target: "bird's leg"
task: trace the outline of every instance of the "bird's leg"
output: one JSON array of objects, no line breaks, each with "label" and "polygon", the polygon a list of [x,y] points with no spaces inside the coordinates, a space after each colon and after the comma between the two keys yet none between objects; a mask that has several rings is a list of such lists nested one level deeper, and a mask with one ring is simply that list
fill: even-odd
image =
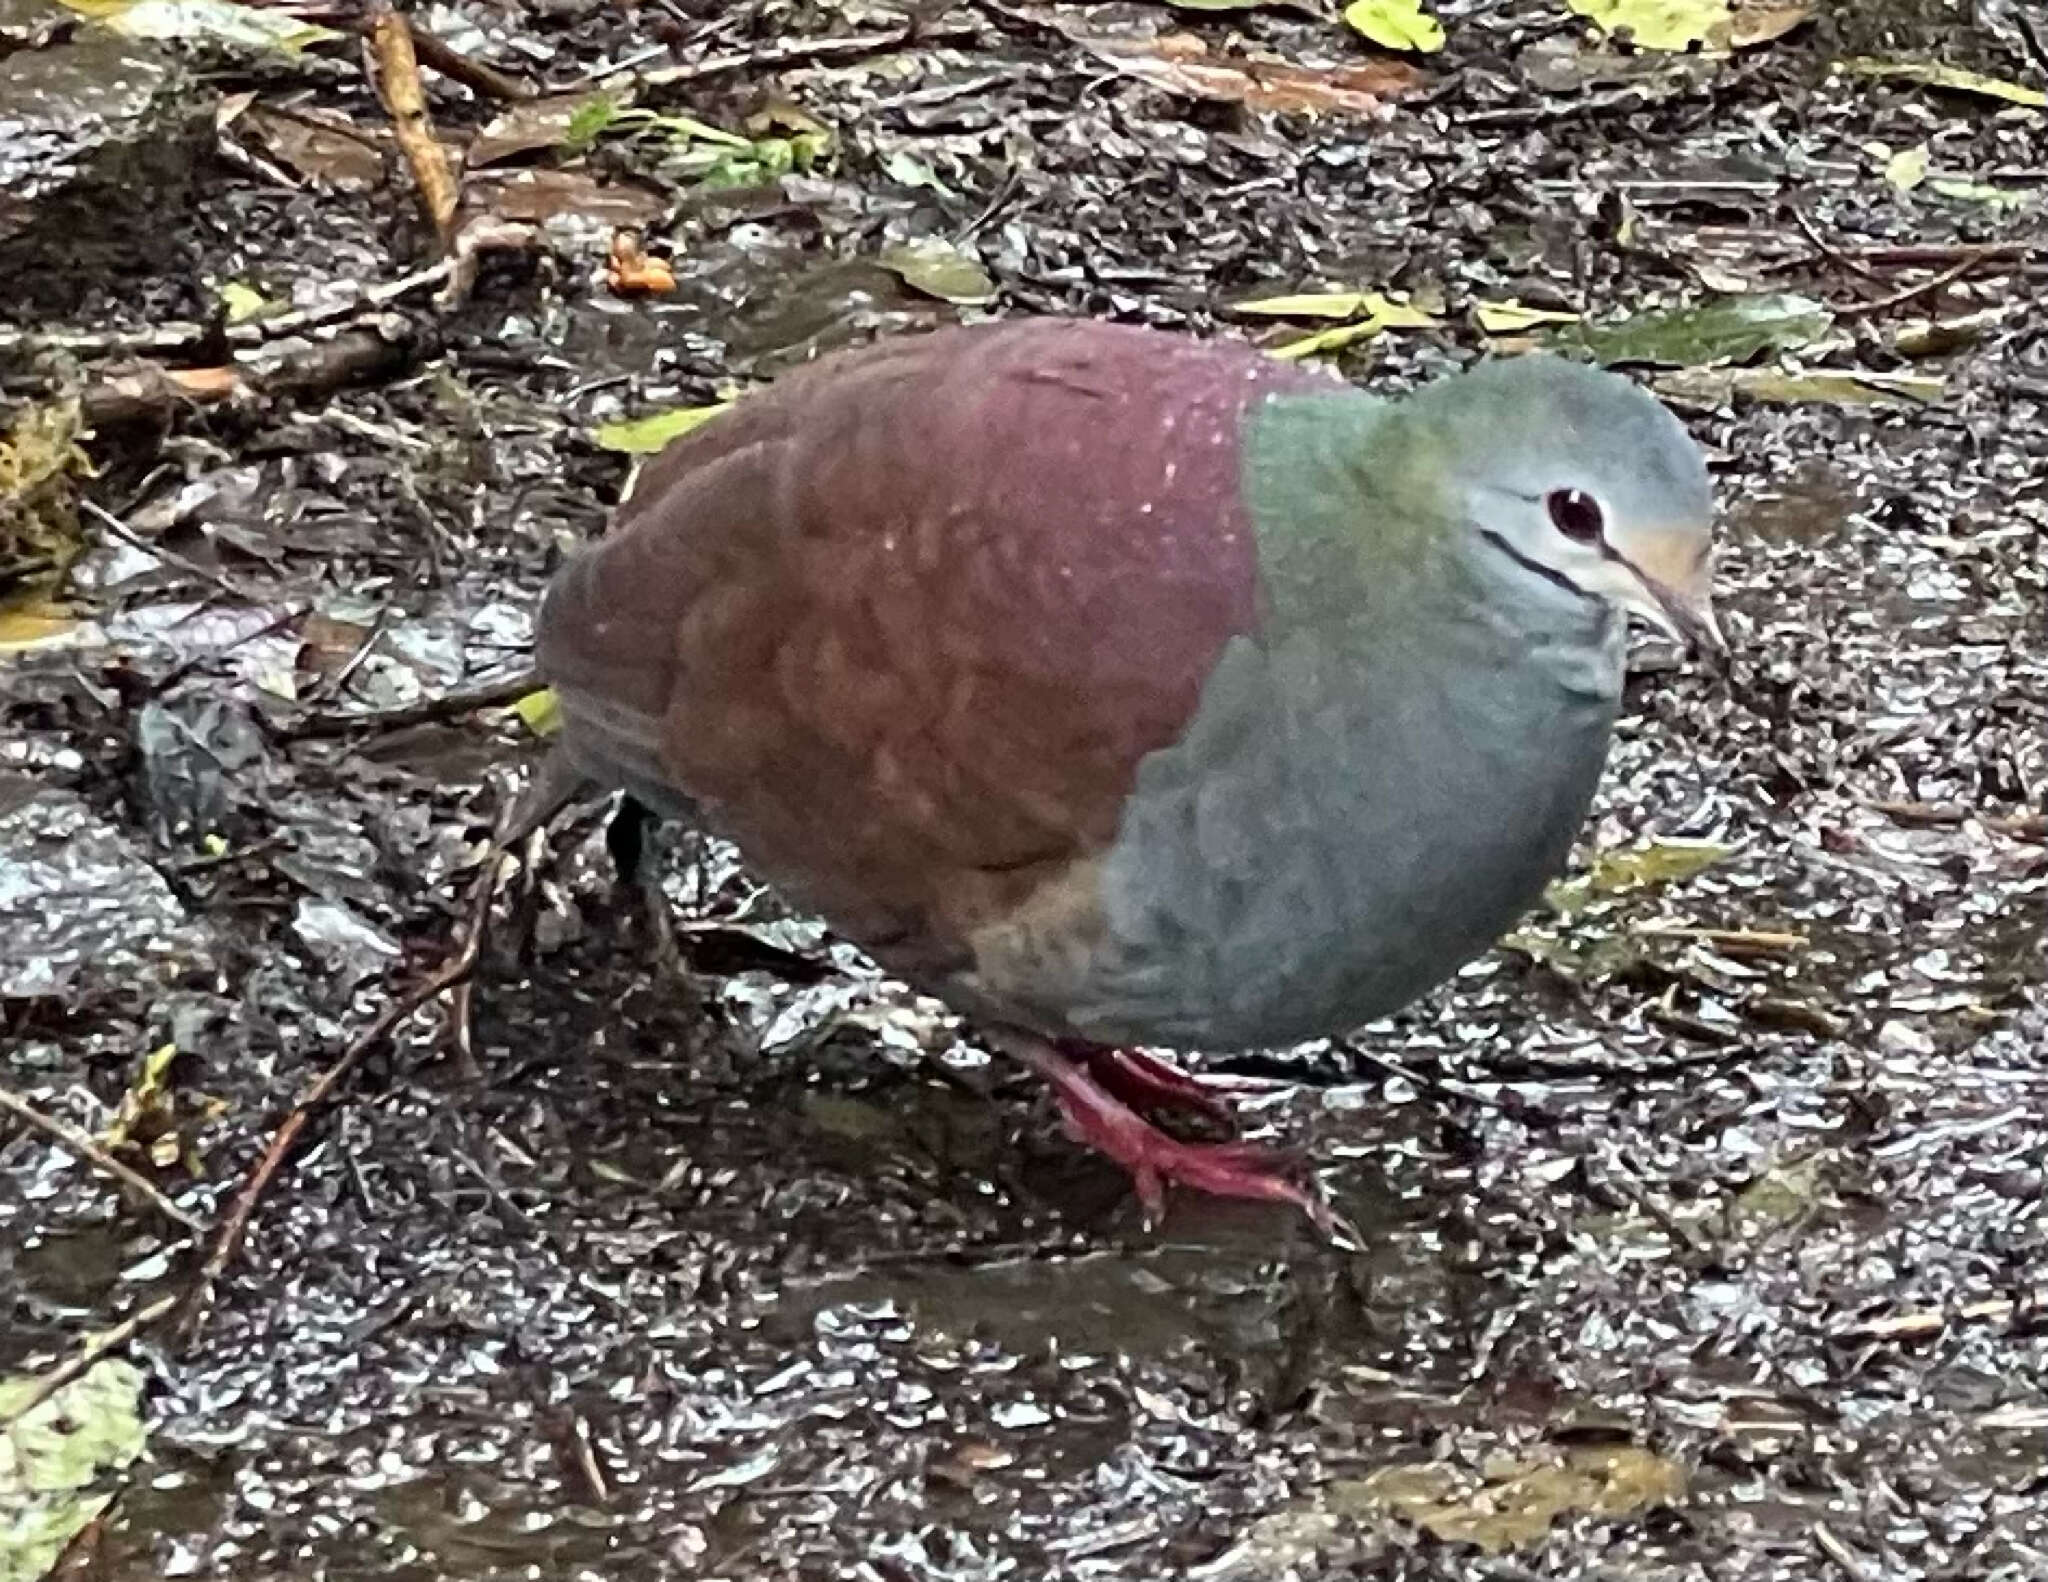
[{"label": "bird's leg", "polygon": [[704,989],[681,948],[672,914],[660,881],[659,863],[651,859],[648,849],[659,821],[655,813],[628,793],[606,832],[607,849],[621,878],[637,892],[658,971],[674,985],[686,1009],[693,1010],[707,1002]]},{"label": "bird's leg", "polygon": [[[1098,1052],[1088,1045],[1063,1047],[1033,1035],[1007,1030],[997,1038],[1001,1048],[1050,1082],[1068,1127],[1076,1139],[1111,1158],[1130,1173],[1149,1222],[1156,1222],[1163,1210],[1165,1185],[1175,1183],[1220,1196],[1282,1202],[1298,1205],[1326,1234],[1335,1226],[1326,1204],[1282,1175],[1279,1160],[1267,1150],[1240,1142],[1209,1144],[1186,1142],[1166,1134],[1122,1100],[1096,1072]],[[1167,1089],[1184,1108],[1190,1100],[1182,1084],[1195,1081],[1158,1062],[1141,1059],[1135,1062],[1111,1061],[1105,1065],[1127,1089],[1140,1086],[1154,1099]],[[1174,1080],[1162,1082],[1158,1072],[1170,1072]],[[1130,1051],[1101,1051],[1128,1056]],[[1204,1102],[1217,1102],[1205,1091]]]}]

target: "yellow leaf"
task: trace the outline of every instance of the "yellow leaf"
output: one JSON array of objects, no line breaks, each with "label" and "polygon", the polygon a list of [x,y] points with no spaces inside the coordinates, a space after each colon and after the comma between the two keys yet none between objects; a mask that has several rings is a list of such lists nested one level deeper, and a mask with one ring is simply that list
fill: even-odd
[{"label": "yellow leaf", "polygon": [[1719,50],[1729,46],[1734,16],[1726,0],[1568,0],[1571,11],[1592,21],[1606,35],[1625,32],[1636,48],[1681,53],[1697,45]]},{"label": "yellow leaf", "polygon": [[1923,144],[1891,155],[1884,165],[1884,178],[1894,189],[1902,193],[1911,191],[1926,179],[1929,161],[1929,148]]},{"label": "yellow leaf", "polygon": [[1369,319],[1335,327],[1271,348],[1270,356],[1283,360],[1292,361],[1341,349],[1363,339],[1368,339],[1381,333],[1383,326],[1375,320]]},{"label": "yellow leaf", "polygon": [[261,293],[243,283],[231,281],[222,286],[218,293],[229,324],[243,323],[270,311],[270,306]]},{"label": "yellow leaf", "polygon": [[1372,42],[1388,49],[1421,53],[1432,53],[1442,50],[1445,40],[1444,30],[1437,20],[1422,10],[1418,0],[1355,0],[1344,8],[1343,18],[1347,25]]},{"label": "yellow leaf", "polygon": [[77,626],[78,618],[44,598],[33,596],[0,606],[0,651],[30,648],[63,636]]},{"label": "yellow leaf", "polygon": [[1362,292],[1328,292],[1288,295],[1252,300],[1234,304],[1234,312],[1287,317],[1304,317],[1346,320],[1353,318],[1366,308],[1372,295]]},{"label": "yellow leaf", "polygon": [[1917,83],[1937,88],[1991,98],[2030,108],[2048,108],[2048,93],[2017,83],[1931,62],[1893,62],[1864,56],[1836,62],[1837,68],[1854,75]]},{"label": "yellow leaf", "polygon": [[544,687],[524,695],[512,705],[513,710],[535,736],[544,738],[555,734],[560,728],[560,711],[558,695],[550,687]]},{"label": "yellow leaf", "polygon": [[1562,324],[1579,322],[1582,316],[1576,313],[1527,307],[1515,299],[1500,302],[1481,302],[1475,305],[1474,315],[1482,331],[1490,335],[1520,333],[1543,324]]},{"label": "yellow leaf", "polygon": [[601,448],[632,454],[651,454],[661,450],[672,441],[696,429],[728,409],[734,403],[723,401],[704,406],[670,409],[637,418],[620,420],[599,425],[592,432],[593,441]]}]

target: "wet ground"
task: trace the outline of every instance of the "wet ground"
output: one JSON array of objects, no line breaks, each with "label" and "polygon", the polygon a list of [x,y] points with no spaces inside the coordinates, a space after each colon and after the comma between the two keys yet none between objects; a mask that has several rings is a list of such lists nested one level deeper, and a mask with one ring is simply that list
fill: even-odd
[{"label": "wet ground", "polygon": [[[1857,369],[1940,384],[1795,399],[1693,386],[1680,407],[1714,455],[1727,512],[1721,591],[1736,664],[1720,679],[1647,649],[1573,891],[1445,990],[1346,1045],[1206,1066],[1284,1079],[1245,1122],[1301,1151],[1363,1244],[1331,1248],[1289,1214],[1183,1197],[1149,1230],[1114,1172],[1059,1137],[1047,1101],[943,1016],[767,897],[718,849],[670,852],[668,887],[716,1004],[694,1011],[668,987],[587,815],[512,881],[467,997],[413,1017],[314,1118],[196,1328],[159,1322],[132,1343],[148,1445],[61,1563],[77,1577],[2041,1578],[2048,1567],[2048,336],[2048,122],[2029,104],[1834,69],[1831,61],[1942,62],[2038,87],[2048,69],[2007,7],[1845,6],[1728,59],[1595,53],[1560,5],[1447,6],[1448,49],[1400,72],[1334,22],[1280,9],[926,7],[913,37],[885,5],[612,6],[433,6],[418,22],[529,82],[580,87],[620,60],[658,77],[638,105],[743,132],[745,144],[544,137],[465,178],[466,217],[545,219],[449,303],[425,286],[359,310],[346,295],[432,264],[435,244],[352,43],[290,56],[124,44],[95,122],[21,91],[48,154],[0,213],[0,381],[15,414],[0,629],[0,1026],[8,1087],[37,1112],[89,1130],[210,1227],[303,1087],[449,950],[491,822],[535,742],[511,713],[421,707],[518,673],[533,604],[564,544],[600,530],[630,463],[591,437],[608,420],[710,401],[832,345],[986,312],[1062,311],[1286,340],[1233,302],[1329,287],[1409,291],[1439,322],[1355,342],[1339,366],[1388,391],[1468,361],[1486,341],[1466,310],[1505,299],[1609,320],[1731,291],[1800,293],[1835,310],[1815,336],[1760,342],[1765,370]],[[36,1373],[192,1278],[204,1246],[35,1128],[0,1128],[0,1375]],[[1158,87],[1188,47],[1309,68],[1368,65],[1381,110],[1306,117]],[[106,42],[57,13],[0,3],[0,74],[41,94]],[[623,217],[677,276],[672,294],[607,290],[604,251]],[[241,368],[237,398],[138,398],[137,356],[179,369]],[[440,133],[459,143],[505,111],[428,72]],[[227,286],[311,321],[275,338],[217,322]],[[95,418],[89,482],[65,461],[64,391]],[[1611,855],[1732,849],[1683,878]],[[941,276],[889,250],[919,237],[951,244]],[[371,351],[337,375],[318,349],[351,334]]]}]

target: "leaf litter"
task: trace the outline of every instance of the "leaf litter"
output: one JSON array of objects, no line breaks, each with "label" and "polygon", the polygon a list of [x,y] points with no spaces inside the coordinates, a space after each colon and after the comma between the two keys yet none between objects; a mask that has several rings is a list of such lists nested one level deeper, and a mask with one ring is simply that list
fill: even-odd
[{"label": "leaf litter", "polygon": [[[94,1134],[165,1047],[133,1158],[209,1217],[314,1077],[449,949],[504,786],[546,715],[524,670],[532,604],[564,545],[600,532],[632,460],[597,436],[642,414],[704,410],[828,347],[1001,308],[1245,330],[1234,306],[1336,281],[1357,302],[1302,326],[1368,334],[1377,298],[1433,320],[1377,337],[1360,381],[1388,393],[1543,334],[1622,329],[1621,363],[1658,382],[1712,376],[1686,414],[1715,459],[1728,523],[1718,580],[1737,654],[1723,679],[1641,650],[1588,853],[1740,848],[1690,874],[1618,884],[1542,935],[1557,971],[1509,948],[1355,1042],[1217,1064],[1294,1083],[1258,1110],[1317,1166],[1368,1245],[1340,1254],[1267,1217],[1179,1201],[1158,1236],[949,1020],[764,895],[724,849],[683,841],[657,865],[708,998],[695,1010],[654,969],[590,817],[515,863],[499,921],[534,919],[453,1004],[424,1008],[310,1120],[188,1348],[135,1347],[152,1458],[79,1533],[98,1574],[653,1574],[1250,1575],[1805,1577],[1822,1568],[2032,1582],[2046,1534],[2018,1457],[2044,1383],[2036,1070],[2045,1021],[2040,454],[2036,209],[1943,194],[1940,181],[2031,192],[2036,134],[2025,102],[1827,68],[1856,54],[2021,83],[2025,39],[1995,15],[1962,32],[1912,6],[1661,56],[1544,8],[1449,8],[1442,50],[1392,59],[1329,10],[1036,11],[768,7],[745,13],[440,8],[414,16],[490,68],[653,115],[565,148],[566,125],[426,66],[436,139],[457,154],[500,122],[501,152],[461,178],[472,224],[517,174],[545,231],[466,265],[441,256],[349,41],[253,52],[181,101],[214,140],[95,138],[93,115],[34,108],[74,140],[17,189],[51,206],[0,224],[0,388],[18,411],[76,400],[97,477],[62,477],[121,525],[59,523],[60,581],[7,592],[63,611],[66,630],[0,665],[0,996],[10,1094]],[[1,1368],[34,1379],[194,1279],[195,1252],[45,1135],[10,1132],[0,1155]],[[994,303],[918,291],[874,260],[927,238],[979,263]],[[110,41],[87,28],[5,39],[4,69],[51,82]],[[617,189],[674,292],[613,293]],[[1929,149],[1926,179],[1902,194],[1864,149]],[[150,228],[98,223],[108,191],[152,194]],[[281,310],[212,330],[230,281]],[[158,46],[117,40],[128,71],[176,72]],[[319,153],[270,135],[314,119]]]}]

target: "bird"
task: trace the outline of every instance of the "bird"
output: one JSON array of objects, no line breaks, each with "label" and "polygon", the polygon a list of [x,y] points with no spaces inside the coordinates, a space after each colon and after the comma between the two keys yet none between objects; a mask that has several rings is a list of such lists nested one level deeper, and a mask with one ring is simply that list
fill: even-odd
[{"label": "bird", "polygon": [[1348,1033],[1405,1005],[1490,947],[1563,867],[1589,812],[1620,705],[1631,619],[1710,655],[1726,652],[1711,600],[1713,493],[1702,452],[1668,408],[1621,375],[1550,354],[1490,358],[1390,400],[1239,341],[1073,318],[1018,317],[882,339],[792,370],[654,456],[601,539],[572,551],[551,579],[536,619],[536,665],[558,698],[557,786],[613,791],[730,841],[766,882],[1048,1081],[1070,1134],[1125,1168],[1150,1220],[1170,1187],[1299,1205],[1327,1225],[1322,1199],[1264,1150],[1160,1126],[1177,1111],[1227,1117],[1221,1087],[1160,1054],[1278,1049]]}]

